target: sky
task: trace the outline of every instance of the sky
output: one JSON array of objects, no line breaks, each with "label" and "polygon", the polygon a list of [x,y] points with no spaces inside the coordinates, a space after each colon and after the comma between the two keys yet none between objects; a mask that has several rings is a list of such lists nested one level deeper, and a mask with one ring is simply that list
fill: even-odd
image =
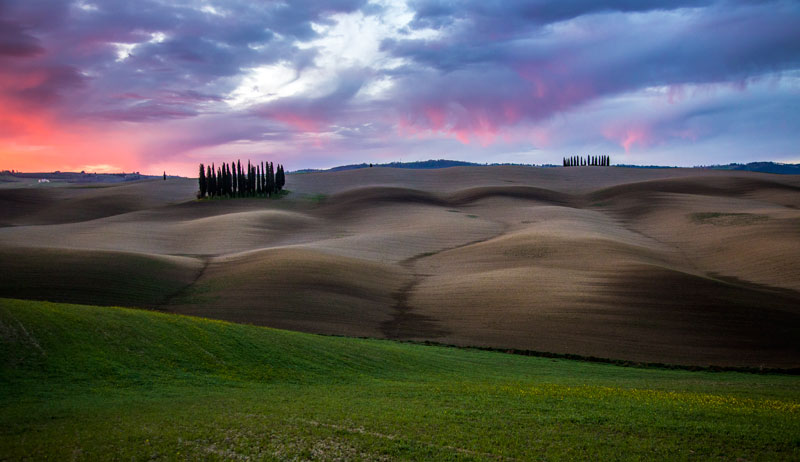
[{"label": "sky", "polygon": [[611,0],[453,1],[429,0],[292,0],[284,2],[244,0],[0,0],[0,169],[34,171],[143,172],[196,176],[197,164],[245,159],[281,163],[289,170],[368,162],[376,163],[446,158],[486,163],[560,163],[563,156],[608,154],[614,163],[691,166],[756,161],[800,162],[800,1]]}]

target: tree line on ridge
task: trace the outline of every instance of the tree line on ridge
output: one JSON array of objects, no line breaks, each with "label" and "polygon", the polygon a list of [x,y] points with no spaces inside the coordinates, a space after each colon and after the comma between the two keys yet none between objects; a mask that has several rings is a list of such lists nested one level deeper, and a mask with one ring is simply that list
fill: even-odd
[{"label": "tree line on ridge", "polygon": [[585,158],[581,156],[575,156],[567,157],[563,158],[563,166],[610,166],[610,156],[604,155],[598,156],[586,156]]},{"label": "tree line on ridge", "polygon": [[214,163],[210,166],[199,165],[199,187],[198,198],[231,197],[269,197],[280,192],[285,184],[285,173],[282,165],[275,166],[270,162],[264,162],[253,164],[248,160],[247,165],[243,167],[239,159],[234,163],[229,164],[224,163],[217,167]]}]

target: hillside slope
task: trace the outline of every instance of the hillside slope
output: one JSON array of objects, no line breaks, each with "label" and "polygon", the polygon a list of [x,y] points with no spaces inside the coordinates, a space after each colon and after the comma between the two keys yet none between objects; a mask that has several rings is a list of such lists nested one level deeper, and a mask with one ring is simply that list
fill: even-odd
[{"label": "hillside slope", "polygon": [[671,364],[795,368],[800,364],[800,176],[694,169],[638,169],[591,167],[547,168],[496,166],[419,170],[380,168],[288,175],[288,195],[280,199],[194,200],[192,179],[172,179],[84,189],[57,188],[1,190],[0,199],[12,212],[0,220],[0,296],[104,305],[125,305],[317,333],[392,338],[500,348],[511,348]]},{"label": "hillside slope", "polygon": [[326,460],[447,460],[616,459],[620,460],[705,458],[787,460],[798,458],[800,384],[797,376],[696,372],[633,368],[374,340],[327,337],[137,310],[0,299],[0,458],[7,460],[34,459],[116,460],[143,459],[192,460],[303,459]]}]

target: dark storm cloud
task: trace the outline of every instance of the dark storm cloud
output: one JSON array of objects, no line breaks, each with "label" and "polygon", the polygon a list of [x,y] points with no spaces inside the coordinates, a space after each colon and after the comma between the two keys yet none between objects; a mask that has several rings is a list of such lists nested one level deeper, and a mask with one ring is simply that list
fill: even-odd
[{"label": "dark storm cloud", "polygon": [[27,57],[37,55],[44,51],[40,44],[38,39],[27,33],[21,25],[12,22],[4,21],[0,21],[0,56]]},{"label": "dark storm cloud", "polygon": [[358,93],[367,77],[367,73],[360,69],[350,69],[339,74],[336,86],[332,91],[322,96],[314,98],[303,96],[284,98],[274,102],[257,105],[251,108],[250,112],[259,117],[280,121],[300,130],[317,132],[325,130],[326,126],[334,123],[339,119],[344,119],[347,111],[351,109],[350,104],[351,99]]},{"label": "dark storm cloud", "polygon": [[[396,152],[414,151],[439,157],[446,148],[482,158],[547,147],[611,146],[631,150],[705,143],[709,153],[717,140],[736,140],[741,149],[755,149],[767,137],[788,156],[800,129],[800,107],[796,105],[800,66],[800,4],[793,1],[680,0],[616,0],[452,1],[412,0],[407,7],[366,0],[313,1],[99,0],[0,0],[0,123],[36,130],[41,124],[23,122],[29,112],[41,111],[56,124],[76,121],[131,129],[131,141],[149,137],[142,158],[153,163],[164,157],[178,159],[185,153],[264,142],[311,161],[316,155],[357,162],[359,151],[397,161]],[[297,75],[288,85],[278,76]],[[336,13],[354,13],[344,19]]]},{"label": "dark storm cloud", "polygon": [[[753,5],[716,4],[707,8],[661,12],[652,10],[677,5],[672,2],[611,2],[595,8],[596,3],[578,2],[565,7],[562,2],[529,4],[476,2],[455,12],[440,3],[422,5],[416,19],[443,16],[457,19],[435,40],[387,40],[382,44],[383,50],[418,64],[416,75],[405,76],[398,87],[396,101],[404,101],[405,113],[413,115],[412,125],[439,129],[444,126],[457,130],[471,130],[478,126],[491,131],[527,118],[538,120],[601,98],[654,86],[740,82],[767,73],[797,69],[800,65],[800,9],[796,3],[782,2]],[[517,23],[529,21],[532,29],[525,33],[512,33],[492,21],[506,17]],[[566,19],[571,21],[540,28],[539,23]],[[634,16],[620,12],[633,9],[648,13]],[[604,14],[582,16],[596,11]],[[482,32],[497,31],[488,37]]]},{"label": "dark storm cloud", "polygon": [[477,31],[504,34],[511,28],[539,25],[566,20],[593,13],[618,11],[623,12],[643,12],[655,10],[668,10],[686,7],[703,6],[712,2],[705,0],[661,0],[653,1],[625,0],[608,1],[576,0],[572,1],[544,0],[531,1],[505,0],[469,1],[465,2],[440,0],[417,0],[410,3],[415,12],[415,17],[410,26],[418,28],[439,28],[450,25],[459,20],[466,20],[473,24]]},{"label": "dark storm cloud", "polygon": [[[95,116],[125,120],[147,120],[193,116],[205,109],[190,100],[155,100],[165,92],[180,92],[190,89],[212,94],[216,100],[236,86],[235,78],[248,68],[278,61],[297,62],[298,69],[308,64],[314,51],[296,49],[295,40],[316,37],[311,22],[325,23],[328,14],[356,10],[365,3],[360,0],[343,0],[330,2],[296,1],[286,3],[237,1],[223,2],[204,9],[205,2],[164,2],[152,0],[126,1],[65,1],[19,0],[0,3],[0,56],[31,58],[26,66],[0,71],[7,74],[22,72],[16,78],[41,74],[50,74],[40,83],[10,90],[16,99],[54,102],[56,95],[70,96],[59,109],[68,116]],[[118,94],[140,93],[152,101],[146,103],[121,100]],[[60,89],[78,90],[80,81],[92,81],[86,92],[59,93]],[[126,54],[124,44],[135,45]]]}]

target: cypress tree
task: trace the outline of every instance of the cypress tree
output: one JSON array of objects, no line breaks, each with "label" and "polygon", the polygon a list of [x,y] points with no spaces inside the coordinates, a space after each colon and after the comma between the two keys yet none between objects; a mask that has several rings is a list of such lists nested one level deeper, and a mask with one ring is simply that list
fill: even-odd
[{"label": "cypress tree", "polygon": [[262,195],[266,196],[267,195],[266,186],[266,173],[264,165],[264,161],[262,161],[261,164],[261,187]]},{"label": "cypress tree", "polygon": [[247,194],[248,196],[252,195],[252,178],[253,180],[252,167],[250,162],[248,159],[247,168]]},{"label": "cypress tree", "polygon": [[266,172],[267,192],[267,196],[271,196],[274,192],[274,180],[272,176],[272,170],[270,162],[266,162]]},{"label": "cypress tree", "polygon": [[211,166],[207,166],[207,174],[206,176],[207,192],[210,198],[211,197],[213,193],[213,187],[212,182],[213,182]]},{"label": "cypress tree", "polygon": [[199,179],[198,177],[200,193],[200,198],[205,198],[207,190],[207,185],[204,165],[200,162],[199,169]]},{"label": "cypress tree", "polygon": [[221,174],[221,167],[216,167],[215,176],[215,196],[219,197],[221,192],[222,182],[223,180]]},{"label": "cypress tree", "polygon": [[222,167],[223,181],[223,188],[222,195],[228,195],[229,181],[228,173],[227,168],[227,164],[223,163]]},{"label": "cypress tree", "polygon": [[238,182],[237,184],[238,196],[241,197],[242,195],[243,190],[242,183],[242,172],[241,167],[240,160],[237,160],[236,168],[237,174],[237,178]]},{"label": "cypress tree", "polygon": [[236,196],[238,189],[238,185],[237,180],[238,182],[237,174],[235,166],[235,162],[232,162],[231,167],[232,165],[232,180],[231,178],[232,186],[232,196]]},{"label": "cypress tree", "polygon": [[226,165],[223,161],[223,163],[220,168],[221,172],[221,178],[220,195],[223,196],[227,194],[227,176]]},{"label": "cypress tree", "polygon": [[282,189],[285,184],[285,177],[284,170],[282,165],[278,165],[278,177],[277,181],[278,185],[278,191],[282,190]]},{"label": "cypress tree", "polygon": [[229,164],[226,164],[226,194],[230,197],[232,197],[232,188],[233,190],[232,176],[231,169]]},{"label": "cypress tree", "polygon": [[211,170],[211,185],[212,197],[216,196],[217,194],[217,183],[216,168],[214,164],[215,163],[212,163]]},{"label": "cypress tree", "polygon": [[259,164],[256,164],[256,172],[257,170],[256,179],[256,185],[257,195],[259,196],[263,193],[262,184],[262,176],[263,174],[261,168]]},{"label": "cypress tree", "polygon": [[244,196],[246,192],[246,180],[245,175],[244,168],[241,167],[240,162],[241,161],[237,161],[237,164],[239,168],[240,186],[240,197]]},{"label": "cypress tree", "polygon": [[277,192],[277,187],[275,179],[274,163],[271,162],[269,168],[269,174],[271,185],[271,193],[273,193]]},{"label": "cypress tree", "polygon": [[226,196],[230,196],[232,187],[231,184],[231,180],[230,169],[227,163],[225,163],[224,166],[224,170],[225,184],[224,193]]}]

